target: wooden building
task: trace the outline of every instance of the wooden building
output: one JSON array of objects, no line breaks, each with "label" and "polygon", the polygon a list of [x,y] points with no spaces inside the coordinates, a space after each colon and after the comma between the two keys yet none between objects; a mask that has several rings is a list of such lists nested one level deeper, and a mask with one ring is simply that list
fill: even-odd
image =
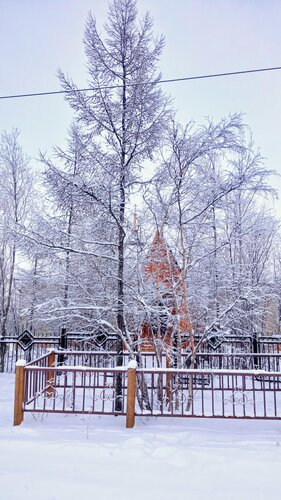
[{"label": "wooden building", "polygon": [[185,283],[185,278],[176,260],[165,239],[162,231],[158,229],[155,234],[147,255],[144,271],[145,277],[145,282],[151,305],[152,313],[148,315],[146,320],[142,327],[141,334],[141,350],[153,352],[158,348],[163,352],[169,349],[179,346],[179,341],[182,348],[186,348],[190,341],[190,337],[192,333],[192,327],[186,302]]}]

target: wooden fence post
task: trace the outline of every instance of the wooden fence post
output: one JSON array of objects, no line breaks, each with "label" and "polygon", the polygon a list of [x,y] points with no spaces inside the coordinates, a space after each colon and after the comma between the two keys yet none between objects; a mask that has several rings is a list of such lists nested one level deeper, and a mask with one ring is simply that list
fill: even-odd
[{"label": "wooden fence post", "polygon": [[[47,381],[48,385],[47,392],[47,397],[52,397],[52,396],[54,393],[55,389],[54,385],[55,379],[55,374],[54,370],[51,370],[47,372]],[[53,350],[51,350],[48,357],[48,367],[53,368],[55,365],[55,351]]]},{"label": "wooden fence post", "polygon": [[137,364],[135,360],[131,360],[128,365],[128,375],[127,396],[127,400],[126,423],[126,428],[133,428],[135,423],[135,410],[136,388],[136,370]]},{"label": "wooden fence post", "polygon": [[23,406],[24,400],[24,373],[26,362],[25,360],[20,360],[16,362],[16,372],[15,383],[14,406],[14,426],[20,425],[24,418]]}]

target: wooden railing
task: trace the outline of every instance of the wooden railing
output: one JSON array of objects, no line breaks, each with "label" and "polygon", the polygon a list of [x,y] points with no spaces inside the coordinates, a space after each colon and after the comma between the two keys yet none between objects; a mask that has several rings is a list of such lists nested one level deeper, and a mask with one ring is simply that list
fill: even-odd
[{"label": "wooden railing", "polygon": [[[53,351],[28,364],[22,361],[17,363],[16,372],[14,425],[18,425],[22,422],[25,412],[114,415],[126,415],[126,427],[133,427],[135,416],[233,418],[258,418],[281,419],[281,376],[279,355],[259,355],[259,360],[266,360],[270,369],[253,369],[252,365],[257,362],[255,353],[251,355],[244,353],[242,359],[248,369],[234,369],[229,360],[234,360],[229,355],[224,359],[217,355],[202,354],[203,359],[208,361],[210,368],[172,368],[149,366],[145,368],[136,368],[136,361],[131,361],[122,367],[115,367],[111,358],[108,366],[101,366],[109,363],[104,354],[99,358],[95,352],[65,352],[67,364],[57,365],[61,351]],[[147,366],[154,359],[147,356]],[[223,367],[215,368],[217,362]]]}]

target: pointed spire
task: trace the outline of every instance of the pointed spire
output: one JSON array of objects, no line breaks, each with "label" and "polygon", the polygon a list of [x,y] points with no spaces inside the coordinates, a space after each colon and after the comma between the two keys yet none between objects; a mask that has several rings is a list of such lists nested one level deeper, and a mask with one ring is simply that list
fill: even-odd
[{"label": "pointed spire", "polygon": [[[174,257],[172,252],[167,243],[163,234],[163,225],[157,229],[148,252],[145,268],[146,278],[152,280],[153,285],[163,297],[170,298],[174,304],[172,307],[174,313],[178,312],[180,316],[179,328],[181,333],[186,333],[192,329],[186,298],[186,285],[183,281],[182,273],[180,268]],[[174,299],[174,294],[178,295],[179,304]]]},{"label": "pointed spire", "polygon": [[168,246],[163,234],[163,226],[156,230],[154,237],[148,252],[145,270],[147,277],[152,277],[156,285],[157,284],[162,284],[171,289],[173,286],[174,281],[178,281],[180,274],[180,269],[173,255]]}]

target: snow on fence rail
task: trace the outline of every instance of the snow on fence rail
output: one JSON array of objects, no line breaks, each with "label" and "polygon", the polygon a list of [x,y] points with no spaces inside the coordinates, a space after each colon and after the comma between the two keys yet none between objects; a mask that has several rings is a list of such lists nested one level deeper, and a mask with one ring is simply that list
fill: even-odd
[{"label": "snow on fence rail", "polygon": [[[266,360],[271,359],[270,370],[258,369],[213,368],[182,369],[150,366],[143,368],[134,368],[130,362],[127,366],[101,366],[106,360],[105,353],[100,359],[95,352],[64,352],[64,361],[69,364],[61,364],[61,351],[54,351],[29,363],[18,362],[16,369],[15,403],[14,424],[19,425],[22,421],[25,412],[118,415],[127,415],[127,427],[134,426],[134,416],[233,418],[281,419],[281,371],[275,369],[280,360],[271,355],[264,355]],[[246,361],[250,364],[256,356],[247,354]]]}]

